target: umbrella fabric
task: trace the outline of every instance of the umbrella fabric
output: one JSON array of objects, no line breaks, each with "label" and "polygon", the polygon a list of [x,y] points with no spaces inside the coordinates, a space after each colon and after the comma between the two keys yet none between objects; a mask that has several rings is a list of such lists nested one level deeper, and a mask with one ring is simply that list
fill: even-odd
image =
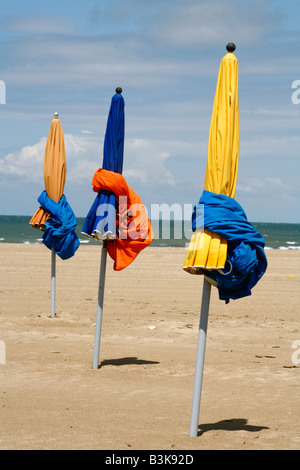
[{"label": "umbrella fabric", "polygon": [[225,55],[221,61],[217,84],[212,116],[210,130],[208,146],[208,154],[204,186],[205,190],[229,196],[234,198],[235,194],[238,168],[239,146],[239,130],[238,85],[238,61],[234,54],[230,52]]},{"label": "umbrella fabric", "polygon": [[[59,119],[54,118],[51,123],[45,149],[44,164],[44,177],[45,189],[49,197],[55,201],[58,202],[63,195],[66,176],[66,158],[65,151],[63,130]],[[29,223],[35,228],[42,230],[45,230],[46,226],[46,220],[50,217],[50,213],[46,211],[43,207],[39,207]]]},{"label": "umbrella fabric", "polygon": [[[232,299],[236,299],[251,295],[251,289],[255,286],[266,270],[267,266],[267,260],[264,250],[265,242],[261,234],[257,231],[247,219],[245,212],[238,202],[227,196],[210,192],[204,190],[199,202],[199,204],[204,205],[205,216],[204,218],[204,227],[210,231],[216,233],[225,238],[228,242],[227,259],[224,270],[203,270],[203,274],[216,282],[219,293],[219,298],[227,303]],[[198,225],[203,223],[203,220],[197,220],[197,211],[195,206],[193,214],[192,221],[193,230],[196,230]]]},{"label": "umbrella fabric", "polygon": [[76,222],[76,218],[63,193],[66,176],[66,160],[63,130],[60,122],[58,118],[54,118],[51,123],[45,150],[44,167],[44,175],[45,189],[38,199],[40,206],[30,221],[30,224],[35,228],[45,231],[42,238],[45,245],[50,249],[54,249],[55,253],[63,259],[67,259],[73,256],[79,245],[79,241],[75,232]]},{"label": "umbrella fabric", "polygon": [[[103,150],[103,164],[101,168],[121,174],[123,166],[124,134],[125,121],[124,112],[124,99],[120,93],[116,93],[112,98],[108,117]],[[116,239],[116,199],[114,193],[110,191],[101,191],[97,196],[84,222],[82,229],[82,233],[100,240],[112,239]]]},{"label": "umbrella fabric", "polygon": [[109,191],[113,190],[116,197],[118,210],[116,215],[117,239],[107,241],[107,250],[110,256],[114,261],[113,269],[119,271],[125,268],[136,258],[140,251],[150,245],[154,237],[150,221],[147,215],[146,209],[141,199],[128,185],[125,179],[121,174],[103,169],[98,169],[94,175],[92,182],[94,191]]},{"label": "umbrella fabric", "polygon": [[102,190],[96,197],[84,222],[81,233],[88,236],[99,240],[114,239],[116,238],[116,199],[114,193]]},{"label": "umbrella fabric", "polygon": [[77,224],[75,216],[64,194],[58,202],[48,197],[46,191],[43,191],[38,199],[38,200],[41,205],[50,215],[46,222],[46,229],[42,238],[45,245],[50,249],[54,248],[54,250],[59,257],[64,260],[72,257],[79,246],[79,241],[75,232],[75,228]]},{"label": "umbrella fabric", "polygon": [[238,97],[238,62],[233,53],[229,52],[222,59],[219,72],[211,121],[209,138],[207,162],[203,194],[194,210],[192,221],[193,233],[183,269],[192,274],[203,274],[213,284],[219,288],[219,298],[227,302],[231,299],[237,299],[251,294],[251,290],[264,273],[267,267],[267,262],[264,250],[264,240],[260,233],[256,231],[248,221],[245,213],[241,206],[234,200],[237,180],[239,149],[239,120]]},{"label": "umbrella fabric", "polygon": [[[235,194],[238,167],[239,145],[239,120],[238,97],[238,62],[233,52],[228,52],[221,61],[217,82],[209,135],[207,163],[205,176],[204,189],[218,194],[222,194],[234,198]],[[193,233],[183,269],[192,274],[203,274],[203,269],[219,269],[225,267],[227,251],[227,241],[222,237],[209,231],[201,226]]]}]

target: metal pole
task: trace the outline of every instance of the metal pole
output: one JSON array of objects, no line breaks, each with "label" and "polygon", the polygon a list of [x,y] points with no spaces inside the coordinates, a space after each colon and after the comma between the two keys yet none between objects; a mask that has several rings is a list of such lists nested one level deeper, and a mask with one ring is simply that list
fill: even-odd
[{"label": "metal pole", "polygon": [[[51,302],[51,317],[54,318],[55,316],[55,300],[56,280],[56,256],[54,248],[52,246],[51,253]],[[54,114],[54,119],[58,119],[59,114],[56,111]]]},{"label": "metal pole", "polygon": [[192,406],[190,426],[190,437],[197,437],[198,433],[198,427],[200,407],[201,394],[203,374],[207,329],[209,309],[210,297],[211,289],[211,285],[204,277],[203,287],[201,311],[198,338],[197,352],[196,361]]},{"label": "metal pole", "polygon": [[94,346],[93,365],[93,369],[97,370],[99,367],[99,359],[100,345],[101,333],[103,310],[104,291],[105,283],[106,265],[107,255],[107,241],[103,241],[103,244],[101,257],[100,274],[99,281],[98,298],[97,313],[96,322],[95,335]]},{"label": "metal pole", "polygon": [[52,254],[51,252],[51,317],[55,318],[55,299],[56,279],[56,255],[53,247],[51,250]]}]

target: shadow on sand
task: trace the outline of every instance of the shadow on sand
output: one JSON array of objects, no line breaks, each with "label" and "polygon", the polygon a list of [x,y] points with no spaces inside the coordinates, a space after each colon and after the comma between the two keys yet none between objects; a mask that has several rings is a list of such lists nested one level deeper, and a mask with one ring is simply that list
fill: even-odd
[{"label": "shadow on sand", "polygon": [[124,358],[111,359],[107,359],[102,361],[100,364],[99,368],[108,365],[120,366],[127,365],[138,365],[155,364],[159,364],[159,362],[158,361],[154,361],[139,359],[136,357],[122,357]]},{"label": "shadow on sand", "polygon": [[234,431],[239,431],[256,432],[260,431],[264,429],[269,429],[268,427],[251,425],[247,424],[247,419],[231,419],[227,420],[223,420],[215,423],[199,424],[198,436],[202,435],[206,432],[215,430]]}]

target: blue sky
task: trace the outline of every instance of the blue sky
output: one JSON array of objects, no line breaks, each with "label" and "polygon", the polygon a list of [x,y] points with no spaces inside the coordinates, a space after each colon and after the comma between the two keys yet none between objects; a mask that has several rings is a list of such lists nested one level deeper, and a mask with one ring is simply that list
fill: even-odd
[{"label": "blue sky", "polygon": [[235,54],[239,61],[240,154],[236,197],[251,221],[300,223],[300,106],[297,91],[291,84],[300,78],[300,2],[296,0],[283,1],[173,0],[85,0],[41,1],[1,0],[0,21],[0,78],[6,85],[6,104],[0,104],[0,214],[32,215],[38,206],[37,197],[44,188],[43,167],[45,145],[53,113],[59,112],[65,138],[67,162],[66,196],[77,217],[85,217],[95,197],[91,185],[92,176],[102,163],[103,142],[110,101],[116,87],[121,85],[125,102],[125,144],[123,173],[128,183],[140,196],[149,210],[152,204],[196,204],[200,198],[204,184],[209,128],[216,83],[220,62],[228,42],[236,42]]}]

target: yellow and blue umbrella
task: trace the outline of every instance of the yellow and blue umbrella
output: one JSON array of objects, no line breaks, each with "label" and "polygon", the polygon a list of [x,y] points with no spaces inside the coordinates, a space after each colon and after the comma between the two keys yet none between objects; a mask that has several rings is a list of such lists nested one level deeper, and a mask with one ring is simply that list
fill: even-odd
[{"label": "yellow and blue umbrella", "polygon": [[238,61],[234,54],[235,46],[232,42],[227,45],[228,52],[221,61],[217,83],[210,128],[204,189],[198,205],[195,206],[192,219],[193,233],[183,269],[191,274],[203,274],[204,278],[195,372],[190,429],[190,437],[196,437],[198,433],[198,425],[205,351],[211,284],[219,289],[219,298],[227,303],[232,299],[238,299],[251,294],[251,290],[265,272],[267,266],[267,262],[264,250],[264,240],[248,221],[245,213],[240,205],[234,200],[237,180],[239,152],[239,114],[238,91]]},{"label": "yellow and blue umbrella", "polygon": [[[204,190],[234,198],[235,194],[238,168],[239,148],[239,114],[238,91],[238,61],[233,52],[233,46],[228,46],[229,51],[223,58],[220,65],[210,127],[206,171],[204,185]],[[193,234],[190,242],[190,246],[184,264],[184,269],[192,274],[203,274],[203,269],[214,270],[225,268],[227,253],[227,240],[221,236],[206,229],[199,227]]]}]

